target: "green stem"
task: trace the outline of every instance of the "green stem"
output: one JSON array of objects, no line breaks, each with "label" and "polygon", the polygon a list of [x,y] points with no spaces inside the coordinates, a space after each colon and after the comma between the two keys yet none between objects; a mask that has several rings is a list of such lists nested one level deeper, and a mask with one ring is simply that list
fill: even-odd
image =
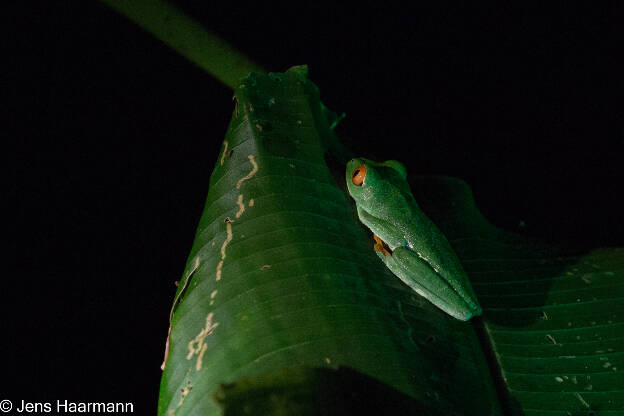
[{"label": "green stem", "polygon": [[162,0],[99,0],[137,24],[160,40],[231,88],[237,87],[239,80],[252,71],[263,71],[263,69],[225,42],[209,32],[196,21],[173,6]]}]

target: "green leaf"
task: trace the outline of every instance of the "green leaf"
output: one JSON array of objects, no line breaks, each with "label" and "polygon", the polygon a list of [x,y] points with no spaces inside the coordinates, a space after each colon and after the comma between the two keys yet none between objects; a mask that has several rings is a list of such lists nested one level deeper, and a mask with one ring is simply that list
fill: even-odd
[{"label": "green leaf", "polygon": [[420,178],[411,181],[415,196],[427,212],[449,238],[462,261],[484,310],[483,320],[487,347],[492,346],[494,358],[502,376],[500,394],[506,413],[516,415],[619,415],[624,414],[624,321],[624,248],[607,248],[588,250],[552,246],[530,241],[492,227],[477,210],[469,188],[463,181],[446,178]]},{"label": "green leaf", "polygon": [[[343,172],[336,182],[324,159],[334,157],[339,147],[320,102],[318,90],[306,77],[305,68],[296,67],[283,74],[251,74],[236,91],[237,103],[216,168],[211,177],[209,194],[178,293],[172,323],[169,355],[162,380],[159,407],[160,414],[215,414],[219,411],[209,394],[222,384],[290,365],[350,367],[424,403],[436,400],[443,404],[451,394],[487,415],[496,404],[483,354],[471,326],[448,318],[405,286],[385,269],[372,250],[372,241],[358,221],[352,205],[343,188]],[[435,349],[420,347],[434,335],[449,342]],[[469,387],[456,392],[455,378],[474,380]]]},{"label": "green leaf", "polygon": [[[425,414],[501,415],[501,406],[511,414],[587,414],[590,409],[609,416],[624,410],[622,376],[624,252],[618,248],[586,252],[545,246],[510,235],[491,226],[480,214],[465,183],[446,177],[411,177],[411,185],[418,203],[446,234],[466,267],[485,312],[482,319],[467,323],[453,319],[410,290],[385,268],[373,251],[372,237],[359,222],[344,186],[344,164],[351,155],[340,144],[331,127],[338,119],[320,103],[318,88],[307,79],[305,67],[295,67],[282,74],[251,74],[236,88],[236,107],[210,182],[209,193],[189,258],[174,300],[168,356],[161,383],[158,413],[162,415],[220,414],[216,398],[228,415],[248,399],[258,408],[258,391],[273,392],[280,398],[301,398],[302,384],[316,389],[325,372],[310,367],[350,368],[355,377],[377,380],[388,388],[388,407],[397,393],[410,399],[401,403]],[[341,386],[335,388],[336,397],[349,395]],[[275,411],[268,403],[265,412]]]}]

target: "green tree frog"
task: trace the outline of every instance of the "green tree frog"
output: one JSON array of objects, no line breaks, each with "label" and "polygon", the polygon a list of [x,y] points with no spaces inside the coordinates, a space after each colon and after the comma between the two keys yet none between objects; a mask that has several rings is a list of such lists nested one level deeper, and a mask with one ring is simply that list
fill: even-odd
[{"label": "green tree frog", "polygon": [[346,179],[348,191],[355,201],[359,220],[373,232],[375,241],[374,248],[377,254],[390,270],[416,292],[450,315],[464,322],[483,313],[467,276],[457,256],[444,235],[430,219],[421,211],[412,194],[407,179],[406,169],[400,162],[392,160],[378,163],[362,158],[356,158],[348,162],[346,170]]}]

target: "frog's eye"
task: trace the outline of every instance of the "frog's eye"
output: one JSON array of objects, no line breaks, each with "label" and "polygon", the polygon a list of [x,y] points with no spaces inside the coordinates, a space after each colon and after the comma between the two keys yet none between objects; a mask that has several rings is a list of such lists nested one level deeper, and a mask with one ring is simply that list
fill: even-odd
[{"label": "frog's eye", "polygon": [[366,169],[365,165],[360,165],[360,166],[356,168],[353,172],[352,177],[352,181],[354,185],[358,186],[362,186],[364,180],[366,176]]}]

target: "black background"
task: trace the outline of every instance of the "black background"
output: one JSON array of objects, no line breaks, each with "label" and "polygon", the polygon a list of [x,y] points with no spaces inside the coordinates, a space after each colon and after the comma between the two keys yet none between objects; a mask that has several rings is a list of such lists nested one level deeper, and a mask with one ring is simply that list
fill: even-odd
[{"label": "black background", "polygon": [[[2,399],[41,401],[67,400],[132,401],[138,414],[155,414],[170,304],[198,223],[209,181],[233,107],[232,91],[124,18],[95,1],[53,1],[42,4],[24,3],[17,12],[6,13],[2,89],[8,93],[6,132],[11,145],[4,158],[9,169],[4,206],[8,206],[5,260],[11,267],[1,280],[6,291],[2,305],[3,359],[10,364],[2,376]],[[347,114],[340,131],[351,148],[372,159],[400,159],[415,173],[455,175],[469,182],[481,211],[497,226],[552,240],[569,240],[590,246],[623,245],[621,163],[624,147],[623,77],[620,10],[591,7],[505,5],[417,6],[410,8],[361,3],[356,8],[335,4],[247,5],[177,0],[179,6],[269,70],[277,72],[306,63],[327,107]]]}]

